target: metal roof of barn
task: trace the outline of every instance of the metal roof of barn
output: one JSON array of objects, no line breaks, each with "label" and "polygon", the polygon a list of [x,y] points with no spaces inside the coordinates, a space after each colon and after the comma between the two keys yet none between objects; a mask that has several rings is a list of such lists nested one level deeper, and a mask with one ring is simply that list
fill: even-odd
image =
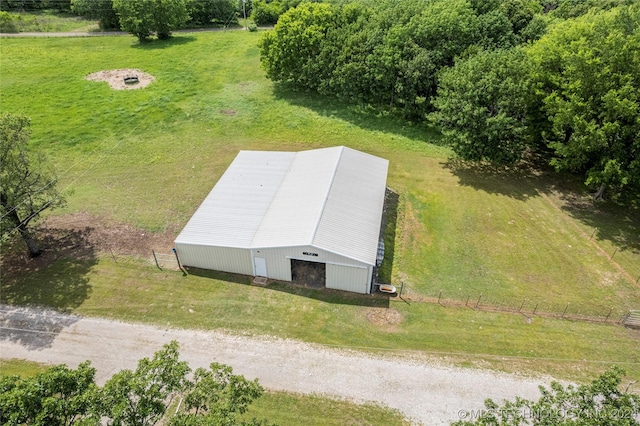
[{"label": "metal roof of barn", "polygon": [[384,200],[388,161],[344,146],[296,152],[240,151],[237,156],[176,239],[176,243],[247,248],[289,247],[309,245],[375,266]]}]

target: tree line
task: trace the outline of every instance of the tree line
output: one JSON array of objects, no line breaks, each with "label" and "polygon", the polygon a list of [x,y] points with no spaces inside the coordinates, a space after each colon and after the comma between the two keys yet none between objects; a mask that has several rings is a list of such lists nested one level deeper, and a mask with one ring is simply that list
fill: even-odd
[{"label": "tree line", "polygon": [[97,19],[102,30],[124,30],[137,36],[144,35],[144,40],[152,33],[157,33],[161,37],[166,37],[171,31],[188,27],[206,26],[212,24],[217,24],[226,26],[238,23],[238,17],[243,16],[243,12],[251,13],[251,0],[246,0],[243,7],[243,0],[0,0],[0,10],[7,12],[32,11],[51,9],[72,14],[90,19]]},{"label": "tree line", "polygon": [[[272,25],[276,23],[280,15],[304,1],[301,0],[185,0],[185,4],[189,18],[184,24],[189,25],[206,25],[212,23],[228,24],[237,23],[237,18],[246,15],[252,17],[256,25]],[[97,19],[102,29],[109,30],[120,29],[120,25],[117,8],[113,6],[113,0],[0,0],[0,11],[21,11],[56,10],[60,12],[72,13],[91,19]],[[303,0],[319,2],[323,0]]]},{"label": "tree line", "polygon": [[264,34],[259,43],[262,66],[270,79],[381,111],[395,113],[411,121],[434,123],[441,129],[444,141],[464,160],[490,162],[501,166],[517,164],[525,159],[536,158],[552,165],[556,170],[579,174],[599,198],[607,187],[612,195],[635,196],[640,187],[640,3],[630,0],[416,0],[346,1],[327,3],[303,3],[281,15],[273,31]]}]

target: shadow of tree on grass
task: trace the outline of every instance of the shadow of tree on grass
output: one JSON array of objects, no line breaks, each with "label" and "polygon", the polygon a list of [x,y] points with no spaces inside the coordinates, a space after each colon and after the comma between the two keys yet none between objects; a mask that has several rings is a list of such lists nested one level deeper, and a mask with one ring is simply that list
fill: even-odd
[{"label": "shadow of tree on grass", "polygon": [[489,164],[464,161],[457,158],[450,158],[440,164],[445,168],[451,171],[458,179],[460,185],[466,186],[492,194],[500,194],[519,200],[525,200],[529,198],[539,196],[541,192],[546,192],[552,184],[548,172],[535,169],[529,165],[511,168],[495,166]]},{"label": "shadow of tree on grass", "polygon": [[414,140],[438,144],[441,138],[438,130],[426,123],[416,124],[389,113],[377,111],[373,108],[356,106],[330,96],[326,96],[311,92],[299,90],[286,83],[274,83],[274,94],[277,99],[283,100],[293,105],[309,109],[322,116],[338,118],[366,130],[396,134]]},{"label": "shadow of tree on grass", "polygon": [[[632,204],[620,204],[610,201],[594,201],[591,197],[565,191],[560,197],[563,202],[562,210],[594,230],[594,238],[601,240],[606,240],[621,250],[628,250],[640,256],[640,207]],[[638,267],[640,272],[640,264]]]},{"label": "shadow of tree on grass", "polygon": [[166,40],[153,39],[142,42],[137,42],[130,47],[142,50],[154,50],[170,48],[174,46],[182,45],[190,43],[195,41],[198,39],[194,36],[188,35],[172,35],[172,37]]},{"label": "shadow of tree on grass", "polygon": [[[91,294],[88,273],[98,260],[96,249],[89,239],[91,228],[76,230],[44,228],[39,231],[43,253],[40,257],[32,259],[26,254],[22,241],[16,240],[2,249],[2,280],[0,298],[3,328],[0,340],[7,340],[19,342],[29,348],[34,349],[49,346],[61,330],[78,320],[59,312],[69,312],[81,305]],[[54,310],[37,308],[44,306]]]}]

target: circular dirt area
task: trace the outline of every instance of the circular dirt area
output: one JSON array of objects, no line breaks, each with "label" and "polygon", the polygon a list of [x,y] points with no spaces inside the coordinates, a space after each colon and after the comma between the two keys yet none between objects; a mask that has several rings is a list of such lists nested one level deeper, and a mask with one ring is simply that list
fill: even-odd
[{"label": "circular dirt area", "polygon": [[[136,69],[118,69],[116,70],[104,70],[87,75],[85,78],[91,81],[102,81],[107,82],[112,89],[119,90],[127,90],[144,88],[154,81],[155,77],[140,70]],[[124,79],[129,77],[137,77],[138,82],[134,84],[126,84]]]},{"label": "circular dirt area", "polygon": [[376,325],[394,325],[398,324],[402,322],[403,318],[402,314],[396,310],[391,308],[372,308],[367,311],[366,316],[369,322]]}]

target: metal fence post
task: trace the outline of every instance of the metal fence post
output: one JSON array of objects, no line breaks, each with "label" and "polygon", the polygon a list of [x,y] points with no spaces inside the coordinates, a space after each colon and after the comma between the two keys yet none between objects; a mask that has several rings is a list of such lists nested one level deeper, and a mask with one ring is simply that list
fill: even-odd
[{"label": "metal fence post", "polygon": [[159,264],[158,261],[157,257],[154,250],[152,250],[153,255],[155,263],[158,268],[158,269],[162,270],[162,269]]},{"label": "metal fence post", "polygon": [[479,297],[476,303],[475,308],[478,308],[480,302],[482,297],[482,293],[480,293]]},{"label": "metal fence post", "polygon": [[605,319],[605,322],[607,322],[613,310],[613,307],[611,307],[610,310]]}]

